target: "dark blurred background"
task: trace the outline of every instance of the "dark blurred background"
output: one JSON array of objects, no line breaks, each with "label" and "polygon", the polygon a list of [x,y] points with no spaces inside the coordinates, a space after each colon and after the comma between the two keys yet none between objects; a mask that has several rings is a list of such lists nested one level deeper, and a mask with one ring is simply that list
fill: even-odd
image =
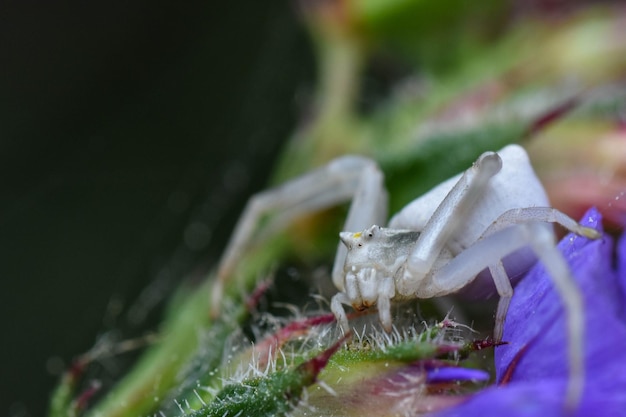
[{"label": "dark blurred background", "polygon": [[71,358],[91,348],[98,337],[114,329],[124,337],[140,334],[158,323],[164,300],[184,277],[200,276],[214,261],[249,193],[263,186],[282,142],[289,136],[312,92],[313,64],[310,45],[291,2],[125,2],[33,2],[7,1],[0,4],[0,311],[2,335],[0,386],[0,413],[12,416],[43,416],[58,373],[71,362]]}]

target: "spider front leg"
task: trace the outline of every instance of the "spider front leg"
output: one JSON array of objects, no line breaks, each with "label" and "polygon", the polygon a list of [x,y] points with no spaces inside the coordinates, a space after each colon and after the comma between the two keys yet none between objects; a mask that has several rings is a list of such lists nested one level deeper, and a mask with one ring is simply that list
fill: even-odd
[{"label": "spider front leg", "polygon": [[[568,216],[554,208],[550,207],[531,207],[525,208],[512,209],[504,213],[488,227],[479,240],[481,240],[499,231],[516,224],[532,222],[555,223],[560,225],[569,231],[591,239],[598,239],[602,236],[597,230],[583,226]],[[490,273],[493,278],[498,294],[500,298],[497,309],[493,336],[496,341],[500,341],[502,338],[504,322],[513,293],[513,289],[505,269],[501,261],[496,264],[489,267]]]},{"label": "spider front leg", "polygon": [[509,307],[513,294],[513,288],[503,264],[501,260],[496,263],[496,264],[489,266],[489,271],[492,277],[499,296],[498,304],[495,317],[495,321],[493,333],[494,342],[501,342],[503,334],[504,324]]},{"label": "spider front leg", "polygon": [[[383,185],[383,177],[376,163],[368,158],[357,156],[346,156],[334,160],[324,166],[275,188],[257,194],[250,199],[228,243],[218,266],[216,279],[211,290],[211,317],[217,317],[220,312],[225,283],[231,278],[237,264],[247,249],[258,236],[272,233],[287,227],[295,218],[354,199],[345,227],[356,228],[363,228],[386,217],[387,195]],[[345,260],[345,248],[339,247],[334,269]],[[265,217],[269,217],[267,224],[259,231],[259,222]]]},{"label": "spider front leg", "polygon": [[488,186],[489,182],[502,168],[502,159],[496,152],[487,152],[482,154],[474,164],[465,172],[439,205],[423,229],[416,243],[407,260],[407,266],[402,282],[414,282],[416,277],[427,275],[438,258],[441,252],[450,239],[461,228],[468,212],[473,209],[476,202],[484,193]]},{"label": "spider front leg", "polygon": [[515,224],[497,231],[478,241],[455,257],[437,271],[433,271],[429,285],[430,294],[446,294],[458,291],[473,281],[477,274],[486,268],[490,268],[497,286],[506,276],[506,272],[499,267],[502,258],[528,246],[543,264],[563,302],[566,319],[568,339],[568,359],[570,371],[566,402],[569,407],[574,407],[581,398],[584,378],[584,334],[584,307],[581,294],[572,277],[568,265],[556,246],[553,232],[544,223],[531,221],[527,223]]}]

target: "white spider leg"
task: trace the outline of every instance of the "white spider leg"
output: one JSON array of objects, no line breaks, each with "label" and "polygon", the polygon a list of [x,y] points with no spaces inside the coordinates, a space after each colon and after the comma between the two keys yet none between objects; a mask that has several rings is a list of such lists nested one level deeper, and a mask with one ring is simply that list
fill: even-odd
[{"label": "white spider leg", "polygon": [[357,278],[356,274],[350,271],[345,274],[345,288],[343,292],[347,297],[348,299],[353,300],[357,300],[358,305],[361,300],[360,290],[358,285]]},{"label": "white spider leg", "polygon": [[513,296],[513,288],[501,260],[494,265],[490,266],[489,270],[494,282],[497,291],[500,298],[498,302],[493,333],[493,337],[496,342],[500,342],[502,340],[504,324],[512,296]]},{"label": "white spider leg", "polygon": [[224,284],[231,276],[237,263],[257,233],[258,226],[261,219],[275,211],[279,211],[280,220],[274,218],[265,229],[275,230],[297,217],[350,200],[360,189],[361,179],[365,172],[378,172],[381,178],[380,183],[382,188],[382,177],[375,162],[365,157],[353,156],[346,156],[334,160],[324,166],[275,188],[257,194],[250,199],[239,221],[223,254],[218,267],[217,276],[211,291],[211,314],[213,318],[219,315]]},{"label": "white spider leg", "polygon": [[471,210],[472,206],[484,192],[490,179],[499,172],[502,167],[502,161],[499,155],[493,152],[487,152],[482,154],[474,164],[465,172],[439,205],[422,231],[407,261],[407,267],[404,274],[403,281],[412,281],[415,277],[427,275],[447,242],[463,224],[464,214]]},{"label": "white spider leg", "polygon": [[598,239],[602,235],[595,229],[583,226],[570,217],[556,209],[551,207],[529,207],[527,208],[520,208],[508,210],[497,218],[483,233],[479,239],[482,239],[498,231],[516,224],[534,222],[556,223],[573,233],[592,239]]},{"label": "white spider leg", "polygon": [[[327,167],[332,164],[334,171],[341,169],[342,173],[334,172],[335,181],[324,189],[322,184],[316,184],[320,188],[311,192],[307,200],[300,204],[280,207],[280,215],[272,218],[268,225],[264,227],[264,231],[260,238],[275,231],[285,229],[295,219],[307,213],[314,212],[338,204],[352,200],[343,229],[347,231],[351,230],[358,231],[374,224],[384,223],[387,219],[387,192],[384,186],[384,177],[376,162],[367,158],[358,156],[346,156],[332,161]],[[364,164],[358,167],[353,166],[353,159],[357,159]],[[333,200],[331,196],[340,194],[347,197]],[[336,178],[337,174],[345,178]],[[338,246],[345,249],[343,244]],[[342,182],[337,185],[337,180]]]},{"label": "white spider leg", "polygon": [[[504,213],[488,227],[480,238],[480,240],[498,231],[516,224],[532,222],[558,223],[569,231],[591,239],[601,238],[601,234],[595,229],[583,226],[565,214],[552,207],[530,207],[528,208],[522,208],[512,209]],[[509,278],[502,262],[498,262],[496,265],[489,267],[490,273],[493,278],[497,291],[500,297],[495,318],[495,323],[493,336],[496,341],[500,341],[502,338],[504,323],[513,293]]]},{"label": "white spider leg", "polygon": [[451,293],[462,288],[472,281],[478,273],[487,267],[494,265],[505,256],[525,246],[529,246],[544,265],[554,285],[562,300],[565,309],[567,332],[569,339],[569,355],[570,377],[568,383],[566,403],[573,408],[580,399],[584,380],[584,309],[581,294],[572,277],[567,263],[555,245],[553,232],[543,227],[544,223],[531,222],[508,227],[492,234],[477,242],[458,255],[432,275],[431,290],[434,295]]},{"label": "white spider leg", "polygon": [[391,299],[394,295],[395,291],[395,284],[392,277],[387,277],[382,280],[378,297],[377,302],[380,322],[386,332],[390,333],[392,329],[391,306]]},{"label": "white spider leg", "polygon": [[331,298],[331,302],[330,307],[332,312],[336,318],[345,335],[350,330],[348,321],[346,313],[344,308],[341,304],[351,305],[351,301],[346,294],[342,292],[339,292]]},{"label": "white spider leg", "polygon": [[[388,197],[387,192],[384,186],[384,176],[373,161],[372,165],[367,168],[362,170],[358,185],[355,189],[352,202],[343,228],[344,231],[360,231],[375,224],[381,225],[387,221],[387,213]],[[348,251],[346,246],[339,241],[332,271],[332,280],[334,284],[340,291],[344,291],[343,284],[345,259]]]}]

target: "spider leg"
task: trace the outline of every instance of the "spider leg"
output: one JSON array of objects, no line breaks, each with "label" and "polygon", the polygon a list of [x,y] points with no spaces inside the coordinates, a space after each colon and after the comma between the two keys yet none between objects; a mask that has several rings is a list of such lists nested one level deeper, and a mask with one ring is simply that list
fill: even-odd
[{"label": "spider leg", "polygon": [[[587,227],[581,225],[573,219],[556,209],[551,207],[530,207],[528,208],[522,208],[512,209],[504,213],[487,228],[479,240],[484,238],[512,225],[531,221],[536,222],[555,223],[559,224],[568,230],[582,236],[592,239],[596,239],[602,236],[597,230]],[[500,298],[497,309],[493,336],[496,341],[500,341],[502,337],[504,323],[505,319],[513,292],[508,276],[501,261],[496,264],[489,267],[490,273],[494,280],[495,285]]]},{"label": "spider leg", "polygon": [[[479,272],[486,268],[491,268],[497,288],[505,275],[498,265],[502,258],[526,246],[530,247],[539,260],[543,263],[554,285],[562,300],[565,312],[567,331],[569,342],[568,350],[570,373],[566,401],[568,406],[573,406],[580,400],[583,385],[584,369],[583,363],[584,355],[583,347],[584,341],[584,307],[581,294],[572,277],[567,263],[555,245],[553,232],[545,227],[545,223],[531,221],[527,223],[515,224],[497,231],[476,242],[432,274],[429,291],[433,296],[455,292],[469,284]],[[500,310],[498,314],[506,314]]]},{"label": "spider leg", "polygon": [[[358,183],[354,188],[351,205],[345,222],[343,228],[344,231],[359,231],[375,224],[381,225],[385,223],[387,219],[387,210],[388,198],[386,189],[384,187],[384,176],[373,161],[372,165],[362,170]],[[345,261],[348,251],[346,246],[339,241],[332,271],[332,278],[333,282],[337,288],[343,291],[344,269]]]},{"label": "spider leg", "polygon": [[498,231],[516,224],[534,222],[555,223],[560,225],[571,232],[592,239],[598,239],[602,235],[595,229],[583,226],[570,217],[556,209],[551,207],[529,207],[527,208],[519,208],[508,210],[498,217],[483,233],[479,239],[482,239]]},{"label": "spider leg", "polygon": [[347,334],[350,330],[346,313],[343,305],[351,305],[351,301],[346,294],[342,292],[339,292],[331,298],[331,303],[330,305],[331,311],[335,316],[343,332]]},{"label": "spider leg", "polygon": [[379,320],[383,328],[389,333],[392,329],[391,306],[391,299],[395,294],[395,284],[392,277],[386,277],[381,282],[377,302],[379,314]]},{"label": "spider leg", "polygon": [[[248,202],[222,255],[217,271],[217,277],[211,291],[211,317],[219,316],[225,283],[232,275],[239,261],[254,239],[263,234],[269,234],[285,228],[295,218],[354,199],[346,225],[352,227],[365,227],[372,224],[363,222],[386,217],[386,192],[383,186],[383,177],[376,163],[368,158],[357,156],[346,156],[334,160],[324,166],[272,189],[254,195]],[[259,228],[260,220],[268,216],[268,221],[263,228]],[[375,198],[376,203],[372,207],[365,204]],[[337,256],[345,260],[345,250]]]},{"label": "spider leg", "polygon": [[493,335],[495,341],[499,342],[502,340],[504,324],[513,293],[513,288],[506,271],[502,262],[499,261],[488,268],[494,281],[499,297],[495,320]]},{"label": "spider leg", "polygon": [[502,161],[499,155],[493,152],[486,152],[465,172],[439,205],[428,222],[427,222],[407,260],[407,266],[402,280],[410,286],[409,282],[413,281],[418,277],[422,277],[428,274],[448,240],[463,226],[463,220],[476,202],[483,194],[488,185],[490,179],[499,172],[502,166]]}]

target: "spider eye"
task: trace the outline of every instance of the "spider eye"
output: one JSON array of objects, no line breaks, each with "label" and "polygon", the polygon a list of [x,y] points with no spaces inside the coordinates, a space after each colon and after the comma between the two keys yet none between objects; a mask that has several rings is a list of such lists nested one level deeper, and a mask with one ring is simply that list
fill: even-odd
[{"label": "spider eye", "polygon": [[359,242],[357,246],[360,247],[364,246],[360,243]]}]

